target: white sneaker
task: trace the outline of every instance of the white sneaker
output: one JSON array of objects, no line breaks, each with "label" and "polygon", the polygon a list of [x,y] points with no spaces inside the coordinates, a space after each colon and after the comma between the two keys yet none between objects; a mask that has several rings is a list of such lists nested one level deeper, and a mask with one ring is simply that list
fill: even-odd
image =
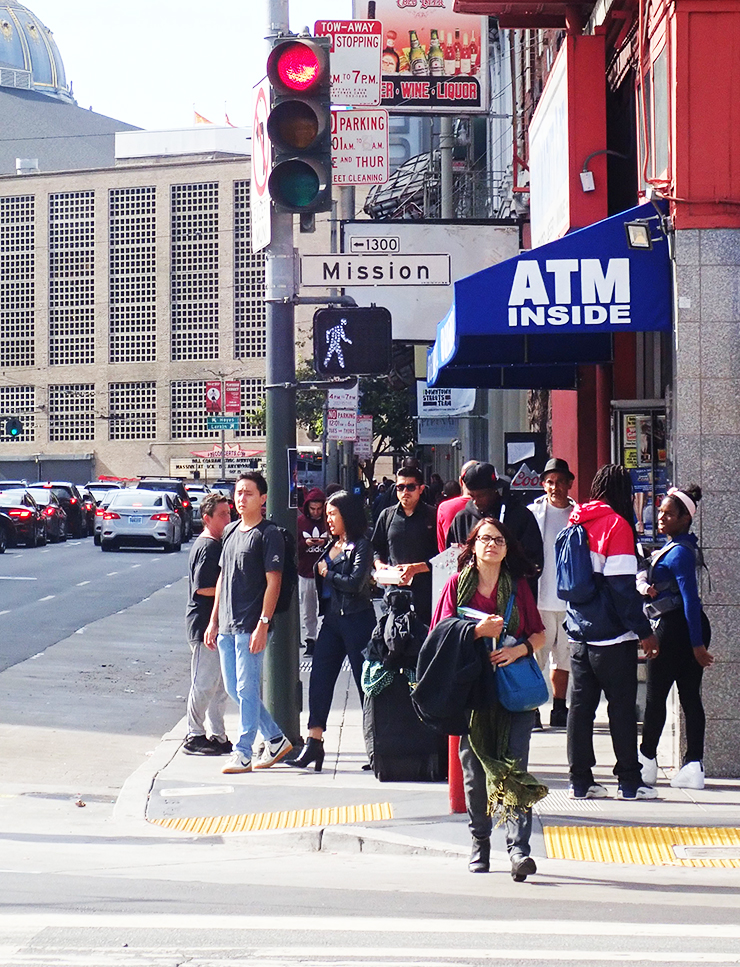
[{"label": "white sneaker", "polygon": [[291,751],[293,747],[287,737],[283,736],[282,738],[274,742],[265,741],[261,755],[254,762],[253,768],[256,770],[267,769],[286,756]]},{"label": "white sneaker", "polygon": [[222,774],[227,774],[248,773],[252,771],[252,760],[238,751],[234,751],[229,758],[226,764],[222,769]]},{"label": "white sneaker", "polygon": [[699,761],[692,761],[685,764],[670,781],[670,785],[675,788],[683,788],[699,790],[703,789],[705,784],[703,764]]},{"label": "white sneaker", "polygon": [[570,784],[568,794],[570,799],[599,799],[608,798],[608,791],[603,785],[595,783],[584,789]]},{"label": "white sneaker", "polygon": [[647,786],[653,786],[656,782],[658,769],[657,762],[657,758],[648,759],[638,750],[638,758],[641,769],[642,782]]},{"label": "white sneaker", "polygon": [[617,798],[621,800],[651,800],[656,799],[658,795],[657,790],[647,785],[629,786],[620,784],[618,790]]}]

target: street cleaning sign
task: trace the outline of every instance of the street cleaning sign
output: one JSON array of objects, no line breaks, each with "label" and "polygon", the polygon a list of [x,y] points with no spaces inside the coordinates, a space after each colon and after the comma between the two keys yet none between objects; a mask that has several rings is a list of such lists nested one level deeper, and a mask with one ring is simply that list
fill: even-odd
[{"label": "street cleaning sign", "polygon": [[337,186],[382,184],[388,181],[389,175],[388,111],[380,109],[357,109],[349,111],[332,111],[331,141],[332,145],[332,183]]}]

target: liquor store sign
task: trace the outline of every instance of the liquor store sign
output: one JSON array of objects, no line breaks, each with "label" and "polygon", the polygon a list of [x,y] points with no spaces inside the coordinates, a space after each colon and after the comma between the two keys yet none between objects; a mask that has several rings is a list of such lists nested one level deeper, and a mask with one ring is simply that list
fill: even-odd
[{"label": "liquor store sign", "polygon": [[[393,113],[436,114],[485,113],[488,109],[488,17],[454,13],[454,0],[376,0],[376,16],[382,24],[382,60],[381,105],[393,109]],[[359,18],[365,14],[366,0],[353,0],[354,15]]]}]

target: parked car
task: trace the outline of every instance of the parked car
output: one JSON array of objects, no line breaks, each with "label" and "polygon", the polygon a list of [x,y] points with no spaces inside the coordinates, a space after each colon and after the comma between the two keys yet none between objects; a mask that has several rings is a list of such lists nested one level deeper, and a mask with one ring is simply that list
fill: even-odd
[{"label": "parked car", "polygon": [[50,542],[55,543],[66,541],[68,536],[68,520],[66,512],[58,498],[51,488],[36,488],[33,492],[32,498],[42,510],[45,520],[47,537]]},{"label": "parked car", "polygon": [[191,501],[186,490],[182,479],[169,477],[151,477],[145,476],[140,479],[135,489],[140,490],[162,491],[176,494],[180,499],[183,505],[177,510],[181,517],[183,527],[182,534],[182,541],[186,543],[190,541],[193,535],[193,513]]},{"label": "parked car", "polygon": [[38,506],[30,491],[20,488],[0,491],[0,508],[11,520],[13,524],[13,531],[10,536],[10,543],[16,546],[21,543],[29,547],[34,547],[46,544],[47,536],[46,523],[42,508]]},{"label": "parked car", "polygon": [[4,553],[6,549],[12,542],[12,537],[14,529],[14,525],[12,520],[6,512],[0,510],[0,554]]},{"label": "parked car", "polygon": [[116,494],[120,492],[120,489],[109,489],[106,493],[99,497],[95,513],[93,540],[95,546],[100,546],[104,512],[108,507],[111,501]]},{"label": "parked car", "polygon": [[172,494],[164,491],[126,489],[115,494],[103,514],[101,537],[101,547],[103,551],[111,551],[123,545],[140,546],[151,544],[161,545],[166,552],[181,550],[182,526]]},{"label": "parked car", "polygon": [[33,491],[39,488],[52,489],[62,505],[67,515],[68,521],[68,533],[75,538],[86,536],[86,523],[81,494],[76,485],[70,482],[62,481],[48,481],[33,484],[28,488]]}]

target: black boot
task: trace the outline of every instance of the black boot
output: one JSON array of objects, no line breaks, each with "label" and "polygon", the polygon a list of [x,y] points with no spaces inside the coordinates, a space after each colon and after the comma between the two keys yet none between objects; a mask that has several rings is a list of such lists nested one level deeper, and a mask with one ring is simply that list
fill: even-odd
[{"label": "black boot", "polygon": [[489,872],[490,866],[490,838],[479,839],[474,837],[472,841],[472,846],[469,863],[469,871],[472,873],[485,873]]},{"label": "black boot", "polygon": [[294,767],[305,768],[312,763],[315,763],[314,768],[316,772],[321,772],[324,759],[324,750],[323,739],[317,739],[309,736],[300,756],[293,760],[286,761],[287,764]]},{"label": "black boot", "polygon": [[519,854],[512,858],[511,876],[515,882],[521,882],[525,881],[527,876],[537,872],[537,868],[535,862],[531,856],[523,856]]}]

